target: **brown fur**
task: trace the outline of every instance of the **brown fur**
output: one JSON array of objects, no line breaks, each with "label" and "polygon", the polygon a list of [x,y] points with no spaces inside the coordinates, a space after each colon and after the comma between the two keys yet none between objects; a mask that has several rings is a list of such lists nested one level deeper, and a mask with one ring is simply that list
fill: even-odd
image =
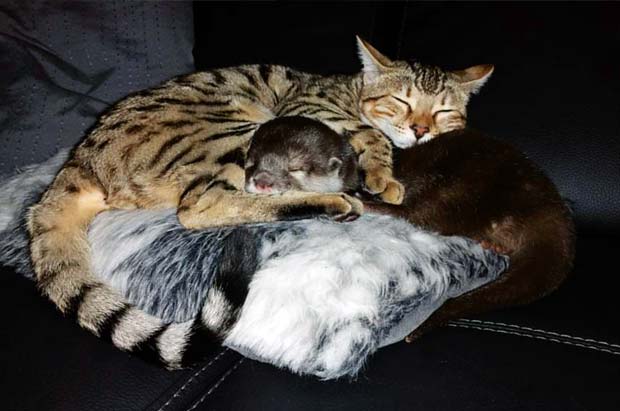
[{"label": "brown fur", "polygon": [[575,238],[573,222],[569,211],[553,184],[540,169],[516,149],[507,144],[470,130],[462,130],[446,134],[435,140],[410,150],[401,151],[396,155],[395,175],[405,184],[407,193],[402,206],[367,203],[367,209],[403,217],[412,223],[445,235],[460,235],[498,245],[508,252],[511,259],[510,268],[495,282],[446,303],[409,337],[409,342],[428,330],[457,318],[504,307],[530,303],[550,293],[562,283],[572,268]]}]

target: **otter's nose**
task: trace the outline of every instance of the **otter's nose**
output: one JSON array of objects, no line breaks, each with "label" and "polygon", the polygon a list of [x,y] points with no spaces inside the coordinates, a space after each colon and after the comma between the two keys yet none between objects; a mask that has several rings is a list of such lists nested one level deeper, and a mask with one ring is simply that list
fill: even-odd
[{"label": "otter's nose", "polygon": [[271,192],[275,180],[273,176],[269,173],[263,171],[258,173],[254,177],[254,182],[256,189],[260,192],[267,193]]},{"label": "otter's nose", "polygon": [[415,137],[418,138],[419,138],[423,136],[430,131],[430,128],[426,126],[422,126],[415,124],[410,127],[414,130]]}]

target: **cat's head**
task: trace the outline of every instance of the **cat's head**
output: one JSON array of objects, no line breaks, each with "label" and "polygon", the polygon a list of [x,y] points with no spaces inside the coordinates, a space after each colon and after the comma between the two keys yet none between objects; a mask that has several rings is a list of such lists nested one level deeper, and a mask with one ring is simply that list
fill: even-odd
[{"label": "cat's head", "polygon": [[363,84],[360,101],[360,107],[364,122],[373,127],[380,130],[391,139],[396,147],[407,148],[417,144],[427,142],[439,134],[466,127],[466,106],[471,94],[476,93],[493,72],[493,65],[479,65],[457,71],[446,71],[434,66],[427,66],[416,62],[392,61],[362,39],[357,36],[359,53],[363,68]]}]

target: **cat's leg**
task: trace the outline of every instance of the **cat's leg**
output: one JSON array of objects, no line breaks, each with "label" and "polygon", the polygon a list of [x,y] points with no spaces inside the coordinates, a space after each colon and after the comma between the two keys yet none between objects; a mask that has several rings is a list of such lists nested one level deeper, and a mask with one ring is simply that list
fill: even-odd
[{"label": "cat's leg", "polygon": [[401,204],[404,197],[405,190],[402,184],[393,178],[392,161],[392,149],[389,141],[380,131],[372,129],[365,129],[351,135],[350,142],[358,155],[359,165],[364,172],[364,178],[365,188],[370,192],[374,194],[379,194],[382,200],[391,204]]},{"label": "cat's leg", "polygon": [[200,178],[189,184],[181,198],[177,213],[180,222],[183,226],[193,229],[251,223],[299,219],[323,215],[329,216],[338,220],[350,220],[362,214],[363,206],[360,200],[342,193],[332,193],[324,194],[318,193],[289,191],[279,195],[259,195],[246,193],[241,189],[244,181],[244,173],[243,169],[233,164],[228,164],[217,175]]}]

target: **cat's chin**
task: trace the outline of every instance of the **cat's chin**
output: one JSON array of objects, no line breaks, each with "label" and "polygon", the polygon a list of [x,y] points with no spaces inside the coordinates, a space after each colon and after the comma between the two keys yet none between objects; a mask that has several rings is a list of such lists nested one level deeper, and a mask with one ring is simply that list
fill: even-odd
[{"label": "cat's chin", "polygon": [[397,148],[404,149],[410,148],[416,145],[419,141],[414,137],[392,136],[389,137],[392,142]]},{"label": "cat's chin", "polygon": [[418,144],[418,145],[426,143],[432,140],[432,139],[436,136],[429,133],[425,133],[420,139],[418,139],[416,144]]},{"label": "cat's chin", "polygon": [[406,149],[415,146],[417,142],[417,140],[413,134],[409,135],[402,135],[398,133],[393,125],[386,122],[382,122],[380,121],[376,124],[370,121],[362,112],[360,116],[363,123],[380,131],[389,138],[393,145],[401,149]]}]

